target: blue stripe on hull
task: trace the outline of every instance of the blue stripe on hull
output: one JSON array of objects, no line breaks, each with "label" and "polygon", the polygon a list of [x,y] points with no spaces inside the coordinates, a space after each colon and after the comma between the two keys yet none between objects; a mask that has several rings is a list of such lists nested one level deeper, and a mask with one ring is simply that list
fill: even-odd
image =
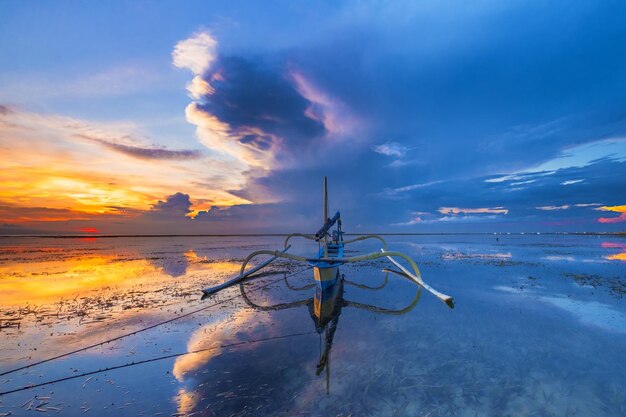
[{"label": "blue stripe on hull", "polygon": [[322,289],[325,290],[335,285],[339,276],[339,268],[335,266],[336,267],[328,267],[322,268],[318,267],[314,267],[314,276],[315,280]]}]

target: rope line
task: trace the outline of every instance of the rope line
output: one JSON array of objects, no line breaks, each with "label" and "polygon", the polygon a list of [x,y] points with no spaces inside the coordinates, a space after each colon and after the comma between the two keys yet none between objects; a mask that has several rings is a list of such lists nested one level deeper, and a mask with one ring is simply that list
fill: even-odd
[{"label": "rope line", "polygon": [[135,361],[128,363],[100,369],[57,379],[29,385],[7,391],[0,392],[0,396],[23,391],[60,382],[79,378],[96,374],[120,369],[124,368],[177,357],[209,351],[222,348],[226,348],[238,346],[246,344],[258,343],[273,340],[304,336],[317,333],[315,332],[308,332],[304,333],[296,333],[279,336],[275,336],[232,343],[204,348],[186,352],[181,352],[135,362]]},{"label": "rope line", "polygon": [[[216,306],[220,305],[237,298],[241,295],[236,295],[184,314],[171,319],[148,326],[135,331],[120,335],[110,339],[90,345],[71,351],[25,365],[0,373],[0,376],[4,376],[10,374],[46,363],[66,357],[109,343],[117,341],[127,337],[135,335],[175,321],[187,317]],[[251,292],[258,291],[284,279],[283,277],[280,278],[251,290]],[[286,276],[292,276],[312,268],[313,267],[308,267],[292,273]]]}]

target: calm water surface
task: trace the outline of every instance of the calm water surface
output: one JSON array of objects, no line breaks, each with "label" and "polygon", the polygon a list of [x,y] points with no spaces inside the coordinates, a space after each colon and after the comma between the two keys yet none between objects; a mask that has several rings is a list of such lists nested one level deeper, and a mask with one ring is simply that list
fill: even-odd
[{"label": "calm water surface", "polygon": [[[456,298],[456,309],[450,310],[436,298],[402,278],[381,271],[390,265],[381,259],[342,269],[344,283],[329,304],[316,299],[312,270],[294,263],[274,263],[270,274],[201,302],[198,289],[220,283],[236,273],[242,260],[252,250],[281,247],[281,237],[220,237],[58,239],[50,238],[0,238],[0,374],[25,365],[152,326],[156,327],[59,359],[0,376],[0,393],[69,376],[73,379],[0,396],[0,416],[51,413],[66,416],[92,415],[235,416],[625,416],[626,406],[626,239],[613,236],[480,235],[387,237],[390,248],[404,251],[418,261],[425,281]],[[318,247],[298,242],[292,252],[311,256]],[[351,253],[379,250],[375,243],[351,246]],[[128,366],[89,375],[82,374],[122,365]]]}]

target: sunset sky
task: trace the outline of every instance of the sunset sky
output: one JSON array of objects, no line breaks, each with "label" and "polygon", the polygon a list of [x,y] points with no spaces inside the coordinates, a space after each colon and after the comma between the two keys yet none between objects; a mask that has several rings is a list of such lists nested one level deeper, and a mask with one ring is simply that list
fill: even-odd
[{"label": "sunset sky", "polygon": [[81,233],[124,234],[314,232],[321,222],[322,179],[328,175],[332,210],[340,209],[347,232],[443,232],[626,231],[626,2],[482,1],[470,2],[439,1],[258,2],[162,1],[102,2],[2,1],[0,9],[0,234]]}]

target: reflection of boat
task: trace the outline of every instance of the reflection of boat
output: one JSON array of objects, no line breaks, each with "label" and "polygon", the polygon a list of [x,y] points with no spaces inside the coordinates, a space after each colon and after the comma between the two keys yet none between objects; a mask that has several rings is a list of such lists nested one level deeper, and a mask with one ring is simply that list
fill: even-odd
[{"label": "reflection of boat", "polygon": [[[388,270],[407,278],[429,291],[453,309],[454,305],[452,297],[441,293],[431,287],[422,280],[420,272],[415,262],[404,253],[396,251],[388,251],[385,240],[377,235],[362,235],[350,240],[344,240],[344,233],[341,228],[341,217],[339,211],[330,219],[328,215],[327,181],[325,176],[324,181],[324,225],[313,235],[295,233],[287,236],[283,250],[261,250],[251,253],[244,261],[238,276],[220,285],[203,290],[203,298],[229,287],[242,281],[264,268],[278,258],[282,258],[308,264],[313,267],[315,279],[322,289],[328,288],[336,283],[339,277],[339,265],[359,262],[381,258],[386,258],[400,270]],[[308,258],[288,253],[286,252],[290,249],[289,240],[295,236],[317,241],[320,247],[316,257]],[[352,257],[344,257],[344,245],[367,239],[377,239],[381,241],[383,246],[381,251]],[[269,259],[257,266],[246,271],[247,264],[255,257],[261,255],[271,255]],[[400,264],[396,258],[402,258],[409,264],[412,271]],[[335,230],[331,232],[332,227],[337,225]]]},{"label": "reflection of boat", "polygon": [[[316,375],[320,375],[325,369],[326,373],[326,389],[329,393],[330,379],[330,358],[331,350],[340,315],[344,307],[350,307],[373,312],[378,314],[401,315],[408,313],[417,305],[421,294],[421,288],[419,288],[410,304],[401,309],[392,309],[346,300],[344,296],[344,285],[352,285],[364,289],[377,291],[382,289],[388,284],[388,274],[385,274],[385,280],[383,284],[377,287],[371,287],[349,281],[342,276],[338,276],[334,285],[327,286],[315,285],[316,289],[314,297],[296,301],[271,305],[261,305],[254,302],[246,292],[245,282],[241,282],[239,286],[242,297],[248,306],[258,310],[269,311],[284,310],[306,306],[314,323],[316,331],[320,336],[320,357],[316,369]],[[285,282],[291,291],[304,291],[310,289],[311,284],[300,288],[291,286],[288,282],[285,274]],[[321,338],[324,334],[323,345]],[[268,275],[273,273],[263,274]]]}]

